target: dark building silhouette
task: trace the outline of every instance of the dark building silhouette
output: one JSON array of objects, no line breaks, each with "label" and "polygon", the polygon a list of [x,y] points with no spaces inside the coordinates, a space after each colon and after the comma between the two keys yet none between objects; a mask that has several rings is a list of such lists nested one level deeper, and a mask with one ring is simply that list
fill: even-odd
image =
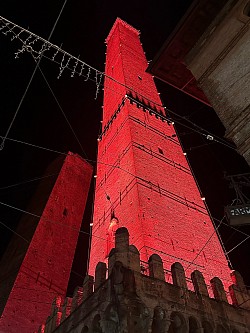
[{"label": "dark building silhouette", "polygon": [[250,4],[248,0],[210,1],[195,1],[161,49],[148,68],[150,73],[197,99],[212,106],[226,129],[225,137],[233,141],[238,151],[250,165],[250,112],[249,107],[250,103],[249,74],[249,40]]}]

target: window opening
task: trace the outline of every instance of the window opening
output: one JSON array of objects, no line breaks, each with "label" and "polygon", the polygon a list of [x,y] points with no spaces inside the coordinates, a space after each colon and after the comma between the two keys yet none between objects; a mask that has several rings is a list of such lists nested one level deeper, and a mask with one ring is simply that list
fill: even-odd
[{"label": "window opening", "polygon": [[159,153],[163,155],[164,154],[163,150],[159,147],[158,148]]}]

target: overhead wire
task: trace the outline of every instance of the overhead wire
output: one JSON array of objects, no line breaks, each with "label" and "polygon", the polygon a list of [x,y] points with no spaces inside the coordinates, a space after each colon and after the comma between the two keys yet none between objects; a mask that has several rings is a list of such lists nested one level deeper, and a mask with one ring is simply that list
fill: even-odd
[{"label": "overhead wire", "polygon": [[25,238],[14,230],[2,222],[0,220],[0,224],[2,225],[10,231],[12,232],[19,237],[29,244],[30,242]]},{"label": "overhead wire", "polygon": [[[184,118],[168,109],[167,110],[171,115],[171,113],[186,121],[190,123],[197,128],[202,131],[206,131],[210,136],[212,134],[208,131],[199,126],[192,122],[187,119],[184,119]],[[230,145],[224,140],[214,135],[212,135],[213,137],[213,141],[217,142],[226,146],[229,148],[236,150],[235,148]],[[175,119],[176,122],[204,136],[206,136],[206,134],[196,130],[196,131],[192,128],[179,122]],[[220,226],[222,222],[220,222],[220,223],[216,228],[214,232],[209,238],[206,243],[200,251],[201,252],[206,245],[209,242],[213,235]],[[250,237],[249,235],[248,237],[235,247],[226,253],[228,254]],[[48,83],[39,66],[39,69],[44,78],[47,83],[48,84]],[[77,140],[81,147],[82,149],[80,142],[73,131],[72,131],[77,139]],[[55,100],[56,100],[59,107],[61,108],[55,96],[54,96]],[[199,252],[194,260],[199,256]],[[53,95],[54,95],[52,90],[51,89],[48,85]],[[1,143],[3,144],[5,140],[7,138],[4,138],[4,141]],[[200,146],[198,147],[193,147],[196,148],[202,147]],[[219,139],[214,139],[217,137]],[[7,137],[8,133],[7,133],[6,137]],[[60,111],[64,112],[63,111],[63,110]],[[67,117],[66,120],[67,122]],[[191,264],[188,266],[189,267]]]},{"label": "overhead wire", "polygon": [[[69,154],[64,152],[63,152],[53,149],[52,149],[45,147],[34,144],[20,140],[7,137],[6,136],[5,140],[8,140],[13,142],[25,144],[25,145],[40,149],[44,150],[58,154],[60,154],[66,156]],[[0,136],[0,138],[4,138],[4,136]]]},{"label": "overhead wire", "polygon": [[78,143],[81,149],[84,156],[87,157],[87,155],[83,148],[83,147],[71,124],[70,123],[63,109],[58,100],[47,79],[40,66],[34,57],[33,56],[35,63],[36,61],[39,70],[43,78],[46,83],[46,84],[52,95],[58,107],[62,113],[69,127]]},{"label": "overhead wire", "polygon": [[[42,218],[47,222],[48,222],[59,225],[63,227],[68,227],[68,228],[73,230],[87,235],[90,236],[90,234],[86,232],[80,230],[80,231],[67,225],[67,224],[60,223],[50,219]],[[0,204],[16,210],[21,211],[29,215],[31,215],[35,217],[39,217],[39,215],[35,214],[32,213],[28,211],[22,210],[14,206],[6,204],[2,202],[0,202]],[[1,221],[0,222],[1,226],[2,225],[19,237],[29,244],[30,244],[30,241],[25,238],[14,230]],[[174,256],[176,259],[180,259],[188,263],[188,268],[187,266],[186,270],[192,265],[198,266],[194,262],[196,258],[192,261],[190,262],[179,257],[175,256]],[[157,252],[161,252],[163,254],[173,257],[173,256],[168,254],[168,253],[161,251],[156,250]],[[99,239],[105,240],[107,240],[103,238],[95,235],[91,235]],[[209,242],[206,242],[206,243],[201,250],[202,251],[207,244]],[[209,240],[212,238],[213,234],[212,233]],[[80,276],[83,277],[82,275],[79,275],[79,273],[76,273]],[[199,253],[197,256],[198,257]]]},{"label": "overhead wire", "polygon": [[[15,230],[11,228],[7,225],[1,221],[0,220],[0,224],[10,231],[23,240],[27,243],[30,244],[30,241],[28,240],[19,233],[15,231]],[[83,278],[85,277],[75,271],[73,270],[71,270],[72,273],[82,278]],[[38,251],[37,255],[41,256],[43,259],[43,254],[40,254]],[[27,289],[29,288],[20,287],[17,287],[15,288]],[[6,279],[4,279],[0,281],[0,283],[1,283]],[[48,291],[42,291],[45,292],[50,292]],[[31,274],[30,276],[32,277]],[[32,290],[34,289],[29,289]]]},{"label": "overhead wire", "polygon": [[[95,163],[99,163],[107,165],[113,167],[118,168],[126,172],[127,172],[132,175],[131,173],[124,169],[119,166],[114,165],[107,163],[100,162],[91,160],[87,160]],[[227,224],[226,224],[227,226],[229,225]],[[238,231],[237,228],[236,231]],[[135,176],[134,174],[133,176]]]},{"label": "overhead wire", "polygon": [[[200,126],[196,124],[192,121],[188,119],[185,117],[181,116],[172,110],[171,110],[168,108],[166,108],[166,112],[167,110],[170,114],[172,113],[174,115],[191,124],[197,128],[201,131],[206,132],[206,133],[207,134],[203,133],[204,136],[209,135],[211,135],[216,142],[223,144],[229,148],[236,150],[236,148],[230,145],[229,145],[228,141],[214,134]],[[185,126],[182,124],[181,124],[181,125]],[[198,132],[198,133],[202,134],[199,132]],[[177,123],[176,119],[175,120]],[[217,139],[214,139],[215,138]]]},{"label": "overhead wire", "polygon": [[[226,140],[224,140],[201,127],[196,124],[185,117],[182,117],[178,114],[164,107],[164,109],[171,114],[172,114],[182,119],[187,122],[192,124],[195,127],[199,129],[197,130],[196,130],[187,125],[182,123],[179,121],[175,119],[175,121],[181,125],[194,131],[208,138],[208,134],[209,135],[211,136],[213,141],[217,142],[226,146],[229,148],[236,150],[236,149],[227,143]],[[122,85],[130,90],[135,92],[134,89],[131,88],[111,77],[110,77],[104,73],[102,73],[102,74],[119,84]],[[163,106],[159,104],[152,101],[151,102],[153,103],[162,107],[163,107]],[[136,93],[144,98],[145,98],[142,94]],[[222,223],[220,223],[218,227],[215,228],[215,233],[220,224]],[[201,132],[201,131],[206,132],[206,134]],[[248,237],[244,240],[244,241],[248,239]],[[150,101],[147,97],[146,99]],[[44,76],[45,80],[47,79]],[[208,243],[210,239],[211,238],[209,238]],[[229,251],[231,252],[233,249]],[[242,242],[238,245],[239,246]],[[137,101],[136,101],[137,103],[139,102]]]},{"label": "overhead wire", "polygon": [[[10,131],[17,116],[23,102],[26,96],[31,84],[36,73],[36,72],[41,60],[41,58],[39,58],[39,60],[34,69],[31,76],[29,81],[23,94],[16,110],[8,127],[4,137],[3,136],[2,141],[0,145],[0,150],[3,150],[5,142],[6,139]],[[66,4],[68,0],[65,0],[62,6],[54,24],[50,33],[48,37],[48,40],[49,42],[53,34],[59,20]]]},{"label": "overhead wire", "polygon": [[[221,138],[191,121],[186,117],[178,114],[172,110],[163,106],[163,105],[151,100],[135,90],[131,87],[106,74],[105,72],[102,72],[84,62],[81,62],[90,69],[93,70],[100,75],[104,76],[132,92],[133,92],[140,96],[144,99],[160,107],[164,107],[165,110],[170,113],[185,121],[190,123],[199,130],[197,133],[207,136],[209,135],[212,139],[217,142],[226,146],[231,149],[236,150],[233,146],[229,145],[227,141]],[[0,18],[8,22],[31,35],[35,36],[39,39],[45,43],[49,43],[49,45],[54,47],[58,51],[60,50],[64,55],[68,55],[70,58],[80,62],[79,57],[77,58],[70,54],[64,51],[57,46],[52,44],[40,37],[17,25],[6,19],[2,17]],[[56,62],[55,60],[50,58],[43,54],[45,52],[41,51],[39,54],[39,62],[42,57],[46,58],[51,61]],[[17,38],[23,43],[22,39],[20,39],[19,35],[16,35],[12,29],[11,31],[15,36]],[[27,48],[27,45],[23,44],[26,48],[33,56],[32,52],[36,52],[33,49],[31,50]],[[74,73],[78,73],[79,75],[83,74],[76,71],[76,68],[73,68]],[[97,86],[105,86],[100,81]],[[193,130],[195,129],[189,127],[183,124],[182,125]],[[90,79],[89,72],[86,79]],[[64,67],[70,68],[67,63]],[[97,84],[96,79],[92,79]],[[205,132],[207,134],[199,132],[201,131]],[[120,93],[114,90],[115,93]],[[178,121],[175,119],[176,123]]]},{"label": "overhead wire", "polygon": [[[226,243],[222,241],[220,234],[221,233],[217,233],[217,234],[221,241],[221,243],[223,247],[224,252],[229,262],[232,269],[232,264],[228,255],[230,253],[237,248],[246,241],[250,238],[250,235],[248,235],[243,232],[244,233],[243,234],[247,236],[245,239],[238,243],[238,244],[228,251],[226,251],[225,245]],[[228,227],[232,228],[234,231],[229,237],[226,242],[238,231],[240,233],[242,233],[240,230],[233,227],[226,223],[220,222],[222,221],[217,220],[218,222],[222,223],[222,224],[227,226]],[[210,147],[208,147],[211,152],[222,168],[223,168],[223,165],[221,163],[220,159],[216,156],[211,148],[211,145],[207,145]],[[212,220],[216,220],[214,217],[211,217],[214,219]],[[209,210],[207,206],[208,212]],[[191,169],[191,166],[190,167]]]},{"label": "overhead wire", "polygon": [[[205,200],[204,203],[204,204],[209,215],[213,226],[214,228],[215,233],[212,234],[211,238],[216,233],[224,253],[227,261],[229,265],[231,268],[233,267],[230,259],[226,252],[226,250],[220,234],[218,231],[218,228],[220,228],[216,226],[214,222],[214,219],[208,207]],[[195,173],[194,173],[189,160],[188,156],[186,156],[186,160],[187,162],[193,177],[197,187],[200,193],[202,194],[202,192],[196,177]],[[182,149],[184,151],[182,142],[179,137],[178,132],[176,132],[176,134],[177,136]],[[210,236],[209,238],[202,250],[199,251],[197,258],[200,255],[205,246],[209,243],[210,239]],[[221,224],[224,218],[224,216],[219,222]],[[195,261],[196,259],[196,258],[194,259]]]},{"label": "overhead wire", "polygon": [[52,177],[58,175],[58,173],[54,173],[54,174],[47,175],[40,177],[38,177],[30,179],[23,181],[13,184],[1,187],[0,186],[0,190],[3,190],[18,186],[22,185],[36,181],[41,180]]},{"label": "overhead wire", "polygon": [[[33,144],[19,140],[7,137],[6,140],[7,140],[19,143],[33,147],[47,151],[66,156],[69,154],[56,150],[41,146]],[[85,159],[89,162],[95,163],[98,164],[98,163],[116,168],[118,168],[123,171],[132,174],[119,166],[110,164],[108,163],[98,161],[89,159]],[[246,236],[250,236],[249,235],[242,231],[228,224],[229,223],[222,222],[222,224],[236,231],[237,232],[242,234]],[[219,222],[221,221],[214,217],[211,218],[214,220]]]},{"label": "overhead wire", "polygon": [[237,248],[247,240],[250,238],[250,235],[248,236],[243,240],[231,249],[228,251],[227,252],[228,255],[230,253]]},{"label": "overhead wire", "polygon": [[[192,263],[189,264],[185,271],[191,266],[200,254],[205,247],[207,245],[220,226],[224,218],[224,217],[220,220],[220,224],[216,227],[217,230],[215,230],[211,236],[209,238],[202,248],[201,248],[199,252],[193,260]],[[18,236],[22,238],[24,240],[29,243],[26,239],[7,226],[4,223],[0,222],[0,224],[4,225],[7,228],[13,232]],[[13,208],[19,210],[21,209],[19,209],[13,206],[5,204],[1,202],[0,203],[1,204],[5,205],[11,208]],[[22,211],[31,215],[36,216],[34,217],[39,217],[38,215],[22,210],[20,211]],[[54,222],[56,221],[48,220],[50,222],[62,225],[64,224],[58,223]],[[91,235],[95,237],[102,238],[95,235]],[[84,233],[90,235],[89,233],[83,232]],[[249,234],[247,238],[250,238],[250,236]],[[76,231],[81,232],[83,231],[78,231],[78,230]],[[65,225],[65,226],[69,227],[66,225]],[[71,229],[73,229],[72,227]]]},{"label": "overhead wire", "polygon": [[[232,229],[239,233],[243,234],[248,237],[244,240],[245,241],[250,238],[250,235],[249,235],[242,231],[224,222],[219,220],[212,216],[211,215],[212,220],[215,220]],[[131,173],[124,169],[119,166],[114,165],[102,162],[98,162],[93,160],[87,160],[90,162],[98,163],[103,164],[116,168],[118,168],[124,171],[124,172],[128,172],[130,175]],[[82,233],[87,234],[89,237],[90,235],[90,234],[86,232],[80,230],[79,232]],[[236,248],[244,242],[240,242],[242,243],[240,244],[234,248],[229,251],[231,252]],[[228,254],[227,251],[226,252],[224,248],[224,251],[226,255]],[[10,207],[11,206],[3,203],[1,204],[6,205]],[[217,233],[217,234],[220,239],[220,234]],[[13,208],[16,209],[20,211],[20,209],[18,208]],[[22,210],[21,211],[25,213],[27,212],[23,210]],[[62,153],[63,155],[67,155],[66,153]],[[98,236],[92,235],[95,237],[97,237]],[[216,231],[216,227],[215,225],[215,229]],[[68,227],[70,226],[65,225]],[[58,151],[55,152],[58,153]],[[35,217],[40,217],[38,216],[37,216]],[[222,244],[223,246],[223,241]],[[232,267],[232,264],[231,265]]]},{"label": "overhead wire", "polygon": [[[42,301],[32,300],[26,300],[22,298],[11,298],[14,299],[24,301],[30,302],[33,303],[41,303],[52,304],[48,302],[47,303]],[[82,278],[84,278],[85,277],[78,273],[73,270],[72,269],[72,273],[73,273]],[[16,287],[18,288],[26,290],[35,290],[35,289],[24,287]],[[52,291],[43,290],[42,293],[46,292],[47,293],[52,293]],[[187,307],[186,301],[184,307],[184,311],[186,314],[186,305]],[[186,277],[187,282],[191,283],[191,280]],[[30,243],[30,242],[21,236],[21,238],[25,240],[26,242]],[[186,297],[185,293],[187,292],[184,289],[184,296]],[[209,288],[211,288],[211,286],[209,285],[206,286]],[[7,227],[6,225],[0,222],[2,224]],[[20,235],[16,233],[19,237],[20,237]],[[243,304],[244,302],[239,305],[239,306]],[[12,231],[14,232],[13,229]]]},{"label": "overhead wire", "polygon": [[[217,228],[215,222],[214,223],[215,220],[212,216],[209,208],[206,202],[206,201],[204,202],[209,215],[210,215],[211,220],[216,233],[223,250],[227,260],[230,268],[233,269],[233,266],[231,261],[228,255],[224,244],[220,233],[219,233]],[[225,214],[219,221],[217,218],[217,223],[218,221],[220,226],[222,224],[225,217]],[[219,226],[218,227],[219,229]]]},{"label": "overhead wire", "polygon": [[[41,218],[45,221],[51,223],[70,229],[79,233],[81,233],[85,234],[89,236],[90,235],[89,233],[82,230],[77,230],[79,229],[70,226],[66,224],[62,223],[46,218],[45,218],[41,215],[33,213],[28,211],[0,201],[0,205],[10,208],[15,210],[29,215],[37,218]],[[104,238],[97,236],[93,236],[100,239],[105,240]]]},{"label": "overhead wire", "polygon": [[[227,261],[230,268],[233,269],[233,266],[231,261],[226,251],[226,249],[221,236],[218,230],[221,224],[222,224],[225,217],[224,215],[220,221],[219,219],[219,224],[220,225],[216,226],[214,220],[215,220],[211,213],[206,201],[204,201],[204,204],[209,215],[214,228],[214,231],[210,236],[207,241],[202,247],[196,256],[193,260],[193,262],[196,260],[207,245],[215,234],[216,234],[218,238],[224,253]],[[195,175],[192,169],[191,165],[187,156],[186,155],[186,159],[188,163],[190,169],[192,173],[193,177],[200,192],[201,194],[202,192],[199,185],[199,184]],[[180,140],[179,140],[181,145],[182,147],[182,144]]]},{"label": "overhead wire", "polygon": [[[234,230],[239,233],[244,234],[242,235],[249,236],[250,238],[250,235],[249,235],[241,230],[236,228],[229,224],[222,221],[222,224],[228,227],[229,228],[233,229]],[[220,222],[220,220],[216,218],[213,218],[215,221]]]},{"label": "overhead wire", "polygon": [[[211,235],[209,237],[205,243],[201,248],[198,253],[197,253],[195,257],[192,261],[192,262],[188,264],[185,270],[186,272],[190,266],[194,264],[195,260],[199,257],[201,253],[208,244],[212,238],[217,232],[221,224],[221,222],[215,229]],[[224,219],[225,215],[224,217],[221,219]]]},{"label": "overhead wire", "polygon": [[[160,104],[153,101],[148,98],[137,92],[132,88],[107,75],[104,73],[99,71],[93,67],[86,64],[89,68],[93,69],[97,72],[99,72],[103,75],[112,80],[118,84],[123,86],[131,91],[135,92],[136,94],[141,96],[143,98],[154,104],[164,108],[167,112],[171,113],[180,118],[190,123],[194,126],[199,129],[199,131],[187,125],[180,122],[179,120],[175,119],[175,122],[178,123],[183,126],[206,137],[207,138],[209,134],[211,139],[216,142],[224,145],[231,149],[236,150],[233,146],[229,145],[226,141],[198,125],[186,118],[181,116],[175,112],[167,108]],[[83,152],[83,149],[76,135],[68,121],[60,105],[47,81],[43,73],[41,72],[58,105],[64,115],[65,118],[68,123],[82,150]],[[105,87],[105,89],[111,89],[117,94],[122,95],[116,90],[112,89],[109,87]],[[88,75],[87,79],[88,79],[95,82],[95,80],[90,78]],[[50,58],[42,54],[43,57],[48,59],[51,60]],[[100,83],[99,82],[99,86],[104,86],[104,84]],[[200,132],[203,131],[207,133],[207,134]],[[80,74],[84,77],[86,75]],[[34,59],[35,59],[32,53],[31,53]],[[59,64],[56,60],[55,62]],[[42,70],[39,67],[40,71]],[[77,72],[76,69],[75,72]],[[39,60],[41,59],[40,57]]]},{"label": "overhead wire", "polygon": [[[174,119],[174,123],[175,122],[182,126],[187,128],[201,135],[206,137],[208,140],[208,135],[212,136],[211,137],[211,140],[221,144],[227,147],[236,151],[236,149],[232,146],[228,144],[225,142],[219,141],[222,140],[222,139],[218,137],[220,139],[215,139],[217,136],[210,132],[202,128],[195,124],[196,123],[191,122],[195,127],[199,128],[199,130],[191,127],[190,126],[185,124],[177,119]],[[169,109],[163,106],[160,107],[162,107],[166,110],[165,111],[173,114],[177,116],[182,119],[184,117],[182,117],[176,113]],[[129,99],[131,99],[135,103],[143,107],[144,105],[139,101],[138,101],[132,97],[129,97]],[[166,116],[161,115],[162,118],[167,120],[172,121],[173,119],[170,118]],[[155,112],[156,111],[149,107],[147,107],[148,110],[155,113]],[[156,103],[154,103],[157,105],[160,105]],[[205,133],[201,132],[203,131],[207,133]],[[187,119],[183,119],[184,121]]]},{"label": "overhead wire", "polygon": [[[26,145],[43,150],[51,152],[58,154],[60,154],[64,156],[68,156],[70,154],[56,150],[41,146],[33,144],[23,141],[11,138],[10,139],[9,137],[5,139],[14,142],[20,143]],[[92,163],[97,164],[101,164],[116,168],[118,168],[121,170],[122,170],[127,173],[131,174],[130,172],[124,169],[119,166],[103,162],[86,158],[85,159],[86,161]],[[0,138],[2,137],[1,135]]]},{"label": "overhead wire", "polygon": [[[248,237],[244,240],[245,241],[250,238],[250,235],[234,227],[227,224],[228,223],[223,222],[224,217],[220,220],[217,219],[210,214],[212,221],[215,220],[219,222],[221,224],[223,224],[228,227]],[[41,218],[42,216],[29,212],[29,211],[18,208],[12,205],[7,204],[3,202],[0,202],[0,204],[19,211],[33,216],[37,218]],[[90,233],[85,232],[81,230],[79,231],[78,229],[74,228],[71,227],[65,224],[54,221],[49,219],[45,219],[46,221],[63,226],[67,226],[66,227],[74,230],[80,233],[86,234],[86,235],[90,236]],[[125,169],[121,168],[121,167],[106,163],[102,163],[112,167],[116,167],[120,169],[121,170],[126,171]],[[105,240],[104,238],[94,235],[91,236],[96,237],[100,239]],[[129,172],[128,173],[136,178],[136,176]],[[217,231],[218,227],[215,226],[215,232]],[[224,248],[225,255],[226,254],[227,256],[227,253]],[[230,252],[233,250],[235,249],[231,249]],[[202,251],[201,249],[200,253]],[[96,161],[91,161],[94,162]]]}]

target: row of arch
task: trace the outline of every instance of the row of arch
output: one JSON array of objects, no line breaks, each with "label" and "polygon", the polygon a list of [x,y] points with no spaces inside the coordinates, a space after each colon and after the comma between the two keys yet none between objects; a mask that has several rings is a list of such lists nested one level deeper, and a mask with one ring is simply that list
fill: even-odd
[{"label": "row of arch", "polygon": [[[177,312],[172,312],[170,316],[170,321],[171,323],[167,333],[195,333],[199,332],[210,333],[240,333],[239,331],[235,329],[231,330],[227,326],[227,325],[218,324],[215,326],[205,319],[200,321],[195,318],[196,317],[191,316],[186,319],[181,313]],[[156,331],[152,331],[152,333],[156,333]],[[243,332],[246,333],[248,332]]]},{"label": "row of arch", "polygon": [[[225,325],[219,324],[215,325],[211,323],[206,319],[200,321],[192,316],[185,318],[184,315],[179,312],[175,311],[172,312],[169,318],[167,318],[166,311],[158,306],[154,310],[154,314],[151,327],[151,333],[195,333],[200,332],[207,333],[250,333],[246,331],[241,332],[236,329],[230,329],[226,323]],[[113,321],[111,317],[109,328],[109,331],[102,330],[101,320],[101,316],[98,314],[96,314],[89,328],[86,324],[79,333],[118,333],[118,317],[113,316]]]}]

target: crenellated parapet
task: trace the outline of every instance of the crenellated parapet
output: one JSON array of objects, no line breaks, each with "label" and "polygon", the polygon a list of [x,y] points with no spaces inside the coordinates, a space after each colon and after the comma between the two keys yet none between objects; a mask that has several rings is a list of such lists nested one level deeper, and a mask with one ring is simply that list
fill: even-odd
[{"label": "crenellated parapet", "polygon": [[47,318],[44,330],[44,333],[48,333],[53,332],[56,328],[60,324],[62,316],[62,298],[61,296],[57,296],[54,300],[52,304],[51,311],[51,313]]},{"label": "crenellated parapet", "polygon": [[[175,263],[171,266],[172,284],[165,281],[166,274],[161,257],[156,254],[151,255],[148,261],[146,270],[141,271],[141,264],[139,252],[135,246],[129,244],[129,234],[127,228],[120,228],[116,230],[115,247],[110,252],[108,260],[108,269],[105,263],[99,262],[95,271],[95,277],[86,275],[82,287],[76,288],[72,299],[67,297],[64,301],[59,297],[54,300],[50,314],[45,324],[39,328],[39,333],[66,333],[70,332],[83,333],[159,333],[186,333],[190,332],[203,333],[250,333],[250,295],[240,274],[235,271],[231,273],[233,283],[230,289],[231,303],[228,302],[227,294],[221,281],[217,276],[211,280],[211,285],[207,286],[201,272],[196,270],[191,273],[191,280],[187,278],[183,267],[179,262]],[[188,287],[192,284],[192,290]]]}]

